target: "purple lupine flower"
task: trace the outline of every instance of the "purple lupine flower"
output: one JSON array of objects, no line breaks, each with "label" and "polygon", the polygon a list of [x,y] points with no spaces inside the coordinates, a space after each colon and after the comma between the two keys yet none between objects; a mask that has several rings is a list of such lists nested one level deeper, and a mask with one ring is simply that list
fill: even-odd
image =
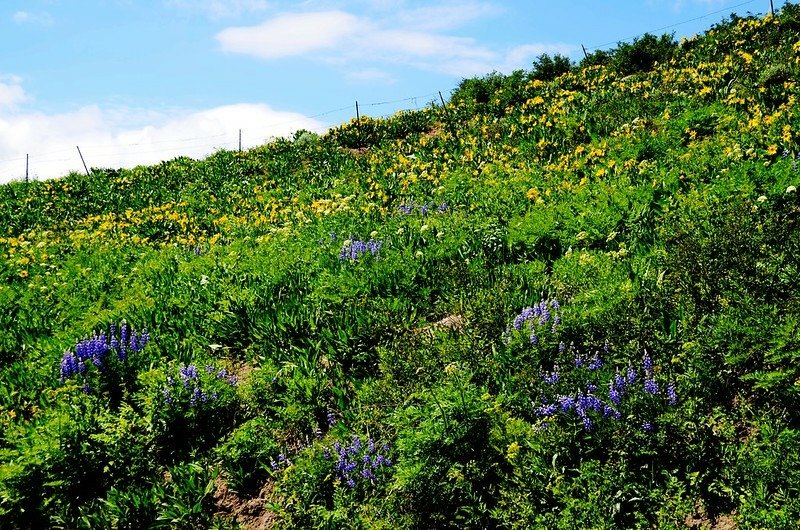
[{"label": "purple lupine flower", "polygon": [[646,432],[652,432],[653,428],[654,428],[651,422],[647,422],[647,421],[642,423],[642,429]]},{"label": "purple lupine flower", "polygon": [[676,405],[677,401],[676,386],[674,382],[670,382],[667,386],[666,391],[667,396],[669,405]]},{"label": "purple lupine flower", "polygon": [[564,342],[562,341],[561,341],[558,346],[558,352],[560,353],[564,353],[562,352],[566,351],[566,346]]},{"label": "purple lupine flower", "polygon": [[413,211],[413,201],[412,204],[407,205],[405,204],[401,204],[398,208],[401,214],[408,215]]},{"label": "purple lupine flower", "polygon": [[534,316],[534,307],[526,307],[516,316],[513,323],[513,327],[518,330],[521,329],[523,323],[530,319]]},{"label": "purple lupine flower", "polygon": [[658,393],[658,385],[655,379],[650,378],[645,380],[644,385],[644,391],[650,395],[654,395]]},{"label": "purple lupine flower", "polygon": [[205,372],[210,374],[211,373],[215,370],[214,366],[210,364],[207,364],[205,367]]},{"label": "purple lupine flower", "polygon": [[618,419],[621,417],[621,413],[617,410],[610,406],[606,405],[604,405],[603,410],[603,416],[607,418],[611,418]]},{"label": "purple lupine flower", "polygon": [[548,309],[545,302],[543,300],[540,304],[539,319],[539,325],[543,325],[547,323],[551,318],[551,314]]},{"label": "purple lupine flower", "polygon": [[234,374],[230,374],[226,379],[227,383],[232,386],[237,386],[238,384],[238,376]]},{"label": "purple lupine flower", "polygon": [[448,206],[446,202],[443,202],[442,204],[438,206],[438,211],[441,213],[443,213],[447,211],[448,210]]},{"label": "purple lupine flower", "polygon": [[126,321],[123,320],[120,327],[120,338],[118,354],[119,358],[124,360],[127,354],[126,350],[128,343],[129,329]]},{"label": "purple lupine flower", "polygon": [[560,406],[561,412],[566,412],[572,409],[575,405],[575,398],[571,396],[558,396],[557,400]]},{"label": "purple lupine flower", "polygon": [[554,385],[558,383],[560,376],[557,367],[552,373],[548,374],[544,374],[542,377],[544,382],[550,385]]},{"label": "purple lupine flower", "polygon": [[79,372],[79,362],[82,366],[82,362],[78,360],[77,356],[68,351],[63,355],[60,367],[61,382],[63,383]]},{"label": "purple lupine flower", "polygon": [[195,407],[198,403],[198,401],[202,401],[202,393],[199,387],[195,386],[189,403],[190,407]]},{"label": "purple lupine flower", "polygon": [[610,344],[608,340],[606,340],[604,344],[603,349],[604,353],[608,354],[610,350]]},{"label": "purple lupine flower", "polygon": [[533,345],[537,345],[539,341],[538,337],[534,331],[532,331],[530,335],[530,343]]},{"label": "purple lupine flower", "polygon": [[587,382],[587,392],[591,394],[593,394],[597,389],[597,385],[593,383],[589,382]]},{"label": "purple lupine flower", "polygon": [[629,385],[633,384],[636,380],[637,379],[637,375],[636,371],[633,367],[629,367],[626,374],[626,383]]},{"label": "purple lupine flower", "polygon": [[619,406],[621,401],[622,396],[622,392],[618,388],[612,384],[609,389],[609,399],[614,405]]},{"label": "purple lupine flower", "polygon": [[332,412],[330,412],[326,414],[326,419],[329,426],[334,426],[337,422],[335,414]]},{"label": "purple lupine flower", "polygon": [[579,368],[583,366],[583,359],[581,355],[580,354],[576,354],[574,361],[575,367],[577,367]]},{"label": "purple lupine flower", "polygon": [[546,404],[541,406],[536,409],[536,414],[540,416],[551,416],[555,414],[558,410],[558,404]]},{"label": "purple lupine flower", "polygon": [[421,208],[421,212],[423,216],[427,216],[429,209],[427,205],[425,204],[423,204]]},{"label": "purple lupine flower", "polygon": [[383,243],[380,241],[374,241],[373,239],[369,239],[371,240],[366,244],[367,249],[373,256],[377,256],[381,247]]},{"label": "purple lupine flower", "polygon": [[643,358],[643,368],[646,373],[649,374],[652,372],[653,366],[652,359],[649,354],[645,353],[644,357]]},{"label": "purple lupine flower", "polygon": [[347,480],[346,483],[348,487],[353,488],[355,487],[355,481],[351,478]]},{"label": "purple lupine flower", "polygon": [[598,353],[595,353],[594,357],[592,359],[589,363],[588,365],[588,369],[593,371],[598,369],[602,367],[603,363]]},{"label": "purple lupine flower", "polygon": [[190,380],[197,380],[198,377],[197,368],[193,363],[187,366],[181,365],[179,369],[179,373],[181,378],[184,382],[188,382]]}]

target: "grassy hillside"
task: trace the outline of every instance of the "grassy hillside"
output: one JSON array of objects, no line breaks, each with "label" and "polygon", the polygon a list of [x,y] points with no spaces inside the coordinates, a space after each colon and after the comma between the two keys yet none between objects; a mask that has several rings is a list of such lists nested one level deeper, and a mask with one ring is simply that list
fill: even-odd
[{"label": "grassy hillside", "polygon": [[797,528],[800,524],[800,112],[800,7],[789,4],[776,17],[732,17],[689,42],[649,36],[594,55],[578,66],[542,57],[530,71],[465,80],[446,106],[349,123],[320,136],[305,132],[242,153],[223,151],[201,161],[182,158],[154,165],[0,187],[0,528],[701,528]]}]

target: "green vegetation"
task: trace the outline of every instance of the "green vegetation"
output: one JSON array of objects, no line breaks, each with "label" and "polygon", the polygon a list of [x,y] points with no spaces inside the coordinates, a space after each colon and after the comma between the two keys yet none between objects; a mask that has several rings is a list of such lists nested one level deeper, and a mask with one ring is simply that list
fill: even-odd
[{"label": "green vegetation", "polygon": [[201,161],[184,158],[129,170],[99,170],[48,181],[0,186],[0,528],[235,528],[262,525],[289,528],[677,528],[735,524],[742,529],[800,527],[800,104],[800,8],[789,4],[776,16],[729,19],[689,42],[651,35],[573,65],[561,58],[540,57],[531,71],[465,80],[445,106],[345,124],[320,137],[306,131],[242,153],[223,151]]}]

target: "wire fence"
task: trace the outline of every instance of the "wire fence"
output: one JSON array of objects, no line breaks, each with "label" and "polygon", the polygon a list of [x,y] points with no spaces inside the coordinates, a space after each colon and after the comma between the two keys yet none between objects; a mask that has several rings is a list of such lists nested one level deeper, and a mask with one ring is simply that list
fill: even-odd
[{"label": "wire fence", "polygon": [[[61,147],[43,152],[0,159],[0,183],[12,180],[45,178],[82,170],[83,166],[79,151],[84,153],[90,167],[128,167],[181,156],[206,156],[218,150],[233,150],[260,145],[274,137],[287,134],[297,125],[296,129],[302,129],[321,134],[331,128],[356,116],[356,105],[364,109],[374,110],[391,105],[391,111],[382,113],[374,117],[387,117],[398,112],[418,109],[426,105],[439,95],[439,91],[426,94],[390,100],[363,103],[359,102],[327,110],[311,115],[298,115],[290,119],[265,123],[249,128],[238,128],[228,125],[223,133],[164,139],[148,139],[137,141],[108,141],[101,143],[89,143],[68,147]],[[129,131],[121,134],[134,134]]]}]

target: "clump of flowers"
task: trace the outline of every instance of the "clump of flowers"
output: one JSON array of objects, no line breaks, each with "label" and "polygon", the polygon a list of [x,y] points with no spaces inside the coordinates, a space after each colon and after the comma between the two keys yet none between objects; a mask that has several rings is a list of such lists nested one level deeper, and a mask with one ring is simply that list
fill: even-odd
[{"label": "clump of flowers", "polygon": [[409,202],[398,205],[398,212],[403,215],[410,215],[415,211],[419,211],[422,216],[426,216],[432,212],[443,213],[447,212],[449,208],[446,202],[442,202],[441,204],[429,203],[416,204],[412,198]]},{"label": "clump of flowers", "polygon": [[238,385],[238,377],[234,374],[229,373],[225,368],[218,369],[209,363],[201,372],[194,363],[180,366],[177,370],[175,376],[169,375],[162,390],[165,404],[175,406],[186,403],[191,408],[195,408],[211,402],[215,402],[221,398],[222,393]]},{"label": "clump of flowers", "polygon": [[335,478],[339,484],[343,484],[349,488],[354,488],[359,482],[374,483],[378,478],[384,469],[393,466],[392,462],[386,456],[390,450],[390,446],[385,444],[379,448],[370,437],[365,443],[359,436],[353,435],[349,444],[343,445],[337,441],[331,448],[326,448],[323,453],[325,458],[333,462]]},{"label": "clump of flowers", "polygon": [[[534,409],[535,414],[543,419],[540,428],[547,428],[548,422],[574,414],[581,423],[585,430],[591,430],[597,422],[620,420],[624,417],[621,410],[624,406],[630,413],[625,416],[630,417],[633,411],[632,403],[655,398],[670,406],[677,405],[678,398],[675,383],[671,381],[660,384],[656,377],[652,359],[648,353],[644,355],[640,367],[629,366],[624,371],[617,369],[612,376],[602,379],[603,374],[596,372],[605,364],[598,351],[591,356],[581,355],[573,346],[569,349],[574,353],[574,368],[569,375],[569,381],[582,380],[587,382],[578,388],[567,388],[565,392],[557,392],[554,388],[562,378],[557,364],[552,372],[541,373],[542,380],[553,390],[551,398],[543,397],[540,405]],[[652,420],[643,420],[640,424],[646,433],[655,429]],[[608,353],[608,345],[603,350]]]},{"label": "clump of flowers", "polygon": [[60,379],[62,384],[69,380],[79,376],[83,379],[84,391],[89,391],[89,385],[86,379],[88,366],[93,366],[97,372],[105,374],[113,363],[125,364],[130,354],[138,354],[143,351],[149,340],[149,335],[146,331],[134,332],[124,320],[118,327],[114,323],[110,324],[108,335],[104,332],[95,332],[92,336],[78,342],[73,351],[67,351],[63,354],[60,366]]},{"label": "clump of flowers", "polygon": [[533,306],[524,308],[514,319],[512,325],[506,329],[503,335],[503,339],[506,344],[510,343],[514,335],[524,335],[532,345],[538,345],[540,340],[545,333],[556,334],[561,321],[560,306],[559,302],[555,299],[547,300],[543,299],[538,303]]},{"label": "clump of flowers", "polygon": [[339,261],[357,261],[364,255],[369,254],[378,260],[378,255],[383,243],[372,238],[366,242],[355,239],[351,236],[348,240],[345,241],[339,254]]}]

